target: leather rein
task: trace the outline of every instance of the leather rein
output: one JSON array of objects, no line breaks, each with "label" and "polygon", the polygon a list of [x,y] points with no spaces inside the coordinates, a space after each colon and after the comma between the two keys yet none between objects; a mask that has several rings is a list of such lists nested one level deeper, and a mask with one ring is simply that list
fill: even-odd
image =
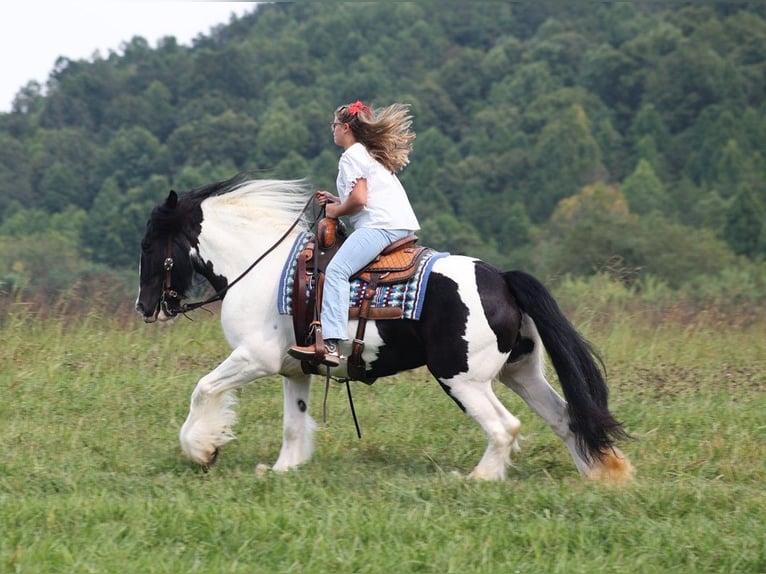
[{"label": "leather rein", "polygon": [[163,286],[157,313],[161,310],[171,317],[180,314],[184,314],[189,311],[195,310],[211,303],[222,300],[227,292],[242,279],[259,263],[283,242],[295,228],[301,220],[304,214],[315,197],[311,196],[307,201],[295,220],[277,241],[262,254],[234,280],[211,296],[204,300],[181,305],[177,311],[169,309],[168,298],[182,299],[177,291],[172,288],[171,280],[174,261],[172,254],[174,235],[168,236],[167,252],[163,267],[164,271]]},{"label": "leather rein", "polygon": [[[242,279],[259,263],[286,239],[298,224],[314,198],[312,196],[307,201],[296,219],[277,241],[259,257],[232,282],[205,300],[181,305],[178,311],[171,310],[167,303],[168,298],[180,299],[178,292],[172,288],[172,270],[174,266],[174,260],[172,256],[173,236],[168,237],[167,251],[164,265],[163,290],[157,310],[157,315],[162,309],[168,316],[173,316],[197,309],[216,301],[222,300],[227,292]],[[358,438],[362,436],[352,397],[349,378],[341,380],[331,377],[329,367],[327,367],[325,393],[323,405],[324,420],[327,418],[327,401],[330,382],[331,378],[345,383],[350,407]],[[324,216],[324,207],[322,207],[319,217],[314,220],[312,227]]]}]

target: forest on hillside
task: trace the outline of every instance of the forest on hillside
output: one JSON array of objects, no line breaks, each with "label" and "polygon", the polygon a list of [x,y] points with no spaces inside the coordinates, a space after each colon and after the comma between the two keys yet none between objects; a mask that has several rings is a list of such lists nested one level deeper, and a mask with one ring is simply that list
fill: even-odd
[{"label": "forest on hillside", "polygon": [[306,178],[319,188],[333,189],[339,151],[332,143],[329,125],[336,106],[359,99],[377,107],[400,101],[411,105],[417,137],[409,166],[400,174],[421,222],[421,242],[446,251],[476,255],[501,268],[523,268],[547,279],[608,273],[627,283],[651,280],[677,290],[691,290],[728,276],[730,284],[766,293],[766,4],[761,2],[572,2],[565,0],[484,3],[430,0],[400,3],[268,3],[181,46],[170,36],[153,46],[136,36],[116,52],[76,61],[60,57],[44,86],[33,82],[19,88],[11,113],[0,113],[0,293],[57,296],[75,284],[112,285],[126,277],[134,285],[140,240],[149,212],[172,188],[181,192],[247,171],[255,177]]}]

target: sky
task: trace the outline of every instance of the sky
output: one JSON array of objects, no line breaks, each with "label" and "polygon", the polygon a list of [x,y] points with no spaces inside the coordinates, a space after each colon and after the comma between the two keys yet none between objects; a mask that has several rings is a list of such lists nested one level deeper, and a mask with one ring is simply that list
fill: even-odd
[{"label": "sky", "polygon": [[121,45],[136,36],[145,38],[154,49],[159,39],[173,35],[180,44],[187,45],[200,34],[207,35],[214,26],[228,23],[232,14],[240,16],[255,9],[256,2],[124,1],[112,0],[92,1],[11,0],[0,9],[0,112],[9,112],[14,98],[18,91],[30,81],[35,80],[44,86],[59,57],[90,60],[97,50],[106,59],[110,50],[121,54]]}]

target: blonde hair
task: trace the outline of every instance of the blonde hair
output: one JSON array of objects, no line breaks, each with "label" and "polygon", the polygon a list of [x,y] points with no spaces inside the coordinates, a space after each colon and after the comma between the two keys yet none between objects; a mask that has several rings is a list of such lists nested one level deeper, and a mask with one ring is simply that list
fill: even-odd
[{"label": "blonde hair", "polygon": [[335,116],[339,122],[348,124],[356,140],[364,145],[372,156],[391,172],[397,172],[404,168],[409,162],[409,154],[412,149],[412,141],[416,138],[415,133],[411,130],[412,120],[408,104],[395,103],[387,107],[371,109],[359,101],[353,104],[341,105],[335,112]]}]

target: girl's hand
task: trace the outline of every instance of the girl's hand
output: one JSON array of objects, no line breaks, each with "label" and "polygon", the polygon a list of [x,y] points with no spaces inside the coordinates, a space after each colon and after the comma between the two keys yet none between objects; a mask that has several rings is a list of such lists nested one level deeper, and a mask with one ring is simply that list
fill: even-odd
[{"label": "girl's hand", "polygon": [[339,200],[329,192],[321,190],[318,190],[315,195],[316,198],[320,205],[320,206],[325,207],[329,203],[335,203]]}]

